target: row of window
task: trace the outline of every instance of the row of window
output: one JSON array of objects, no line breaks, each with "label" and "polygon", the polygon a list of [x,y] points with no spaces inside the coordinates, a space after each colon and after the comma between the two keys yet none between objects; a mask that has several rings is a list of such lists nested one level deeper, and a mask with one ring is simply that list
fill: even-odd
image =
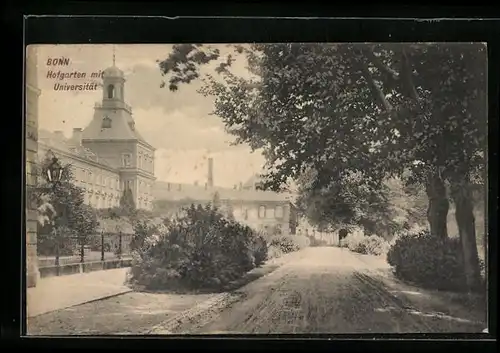
[{"label": "row of window", "polygon": [[[150,171],[153,169],[153,158],[147,155],[141,155],[141,153],[138,157],[138,164],[139,168]],[[122,156],[122,167],[132,167],[132,154],[130,153],[123,153]]]},{"label": "row of window", "polygon": [[115,207],[119,206],[119,197],[103,197],[99,195],[91,194],[85,194],[85,202],[92,206],[96,208],[108,208]]},{"label": "row of window", "polygon": [[284,216],[284,211],[282,206],[277,206],[273,208],[268,207],[264,206],[260,206],[259,209],[258,217],[261,218],[266,218],[270,219],[275,218],[283,218]]},{"label": "row of window", "polygon": [[[247,209],[249,208],[244,208],[240,210],[234,210],[236,218],[241,216],[244,220],[254,219],[282,219],[284,216],[284,210],[283,206],[267,207],[262,205],[257,209],[253,208]],[[241,215],[239,214],[241,211]]]},{"label": "row of window", "polygon": [[116,190],[120,190],[120,186],[119,179],[113,176],[107,176],[100,174],[95,173],[90,170],[82,168],[78,168],[74,170],[75,174],[75,179],[83,183],[88,183],[107,187]]}]

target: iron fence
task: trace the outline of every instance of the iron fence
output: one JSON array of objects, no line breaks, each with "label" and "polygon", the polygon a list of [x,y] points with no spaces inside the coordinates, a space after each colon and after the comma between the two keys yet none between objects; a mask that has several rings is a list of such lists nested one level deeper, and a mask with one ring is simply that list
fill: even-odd
[{"label": "iron fence", "polygon": [[38,267],[62,266],[72,264],[114,260],[128,259],[131,255],[131,251],[130,247],[132,239],[132,234],[116,233],[103,233],[91,235],[84,238],[80,237],[61,237],[54,241],[52,255],[38,255]]}]

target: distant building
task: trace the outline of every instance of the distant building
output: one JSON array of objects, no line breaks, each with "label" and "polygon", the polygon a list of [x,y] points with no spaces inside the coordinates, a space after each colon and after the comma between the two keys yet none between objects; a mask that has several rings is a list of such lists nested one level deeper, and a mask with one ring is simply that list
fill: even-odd
[{"label": "distant building", "polygon": [[[295,234],[296,214],[295,207],[288,194],[258,190],[251,186],[253,182],[257,183],[257,178],[253,177],[247,183],[231,188],[226,188],[211,186],[214,182],[212,172],[214,162],[210,158],[207,182],[203,187],[196,184],[182,184],[157,181],[154,186],[155,205],[154,210],[157,215],[173,216],[183,207],[187,207],[191,205],[212,203],[216,197],[219,201],[221,209],[226,212],[230,212],[236,220],[255,229],[268,230],[279,229],[282,234]],[[243,185],[248,185],[244,189]]]},{"label": "distant building", "polygon": [[40,131],[39,142],[39,157],[43,158],[50,149],[64,163],[72,164],[76,184],[85,190],[85,202],[96,208],[106,208],[118,206],[121,196],[126,189],[131,189],[137,209],[153,209],[153,196],[152,191],[155,180],[154,171],[154,147],[147,143],[136,129],[131,107],[125,103],[124,91],[125,85],[125,80],[123,72],[114,66],[103,71],[103,92],[102,101],[95,105],[93,119],[85,129],[74,128],[71,139],[66,139],[60,131],[52,133],[45,131]]}]

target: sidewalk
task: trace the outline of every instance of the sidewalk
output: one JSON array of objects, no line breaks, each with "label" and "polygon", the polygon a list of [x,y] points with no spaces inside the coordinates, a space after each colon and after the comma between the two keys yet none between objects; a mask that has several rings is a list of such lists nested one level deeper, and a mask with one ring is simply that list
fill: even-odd
[{"label": "sidewalk", "polygon": [[129,292],[132,290],[124,284],[128,268],[115,269],[79,274],[45,278],[39,279],[36,287],[27,289],[26,301],[27,303],[27,317],[31,317],[45,313],[66,308],[91,301]]}]

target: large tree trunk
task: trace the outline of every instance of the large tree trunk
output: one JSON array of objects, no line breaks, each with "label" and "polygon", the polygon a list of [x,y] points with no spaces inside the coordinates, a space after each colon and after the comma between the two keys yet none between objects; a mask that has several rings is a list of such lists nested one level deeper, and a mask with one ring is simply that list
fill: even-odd
[{"label": "large tree trunk", "polygon": [[473,211],[472,195],[468,179],[465,178],[461,180],[452,182],[451,194],[456,207],[456,220],[458,227],[462,247],[465,276],[467,286],[470,290],[479,289],[481,282],[480,271],[475,228],[475,219]]},{"label": "large tree trunk", "polygon": [[447,217],[449,208],[449,204],[444,183],[440,176],[437,174],[433,174],[428,177],[426,184],[426,192],[429,200],[427,213],[427,217],[430,227],[430,231],[433,236],[444,239],[448,236],[447,229]]}]

